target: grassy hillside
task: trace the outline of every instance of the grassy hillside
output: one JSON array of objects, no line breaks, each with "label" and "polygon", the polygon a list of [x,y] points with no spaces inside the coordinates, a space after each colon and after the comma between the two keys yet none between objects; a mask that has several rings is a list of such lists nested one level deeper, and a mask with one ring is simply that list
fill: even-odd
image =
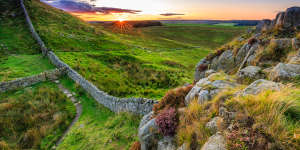
[{"label": "grassy hillside", "polygon": [[61,80],[61,83],[66,87],[72,91],[76,93],[76,97],[81,103],[83,107],[83,112],[79,120],[72,129],[70,133],[66,136],[63,142],[56,148],[59,150],[66,150],[64,149],[73,150],[83,149],[88,150],[116,150],[114,149],[122,150],[129,149],[132,142],[137,140],[137,130],[139,123],[140,117],[129,114],[128,113],[116,114],[99,104],[93,99],[85,94],[83,90],[72,81],[66,78]]},{"label": "grassy hillside", "polygon": [[11,149],[17,150],[20,149],[50,149],[62,134],[66,128],[71,122],[75,115],[75,108],[71,101],[62,93],[58,89],[54,83],[47,82],[31,87],[26,88],[22,90],[8,92],[0,94],[0,149],[6,150]]},{"label": "grassy hillside", "polygon": [[[168,89],[173,88],[188,82],[192,82],[192,77],[194,65],[202,58],[208,54],[210,50],[223,44],[241,33],[245,28],[211,26],[183,27],[183,26],[174,27],[168,26],[143,28],[133,32],[124,34],[117,33],[98,25],[94,26],[86,23],[62,11],[51,7],[36,0],[26,1],[26,5],[33,22],[37,30],[48,47],[52,49],[59,57],[86,78],[102,90],[115,96],[124,97],[146,97],[160,99]],[[130,34],[136,32],[138,34]]]},{"label": "grassy hillside", "polygon": [[19,7],[18,0],[12,0],[8,1],[0,1],[1,6],[6,8],[5,10],[1,11],[0,18],[1,19],[0,24],[0,82],[5,81],[12,80],[18,78],[40,73],[46,70],[54,68],[46,59],[43,59],[39,53],[39,48],[34,39],[33,39],[25,21],[24,16],[22,12]]}]

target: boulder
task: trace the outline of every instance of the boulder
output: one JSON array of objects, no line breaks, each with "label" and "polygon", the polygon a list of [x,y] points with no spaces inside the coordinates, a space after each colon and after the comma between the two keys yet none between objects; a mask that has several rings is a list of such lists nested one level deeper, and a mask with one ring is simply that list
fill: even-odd
[{"label": "boulder", "polygon": [[284,20],[285,12],[281,12],[279,13],[278,13],[274,21],[274,23],[275,27],[282,27],[284,23]]},{"label": "boulder", "polygon": [[225,137],[219,132],[209,138],[208,140],[201,149],[202,150],[226,150],[226,144]]},{"label": "boulder", "polygon": [[276,46],[280,49],[287,49],[291,47],[292,45],[292,39],[290,38],[282,38],[278,39],[273,39],[269,42],[272,43],[276,44]]},{"label": "boulder", "polygon": [[251,47],[251,45],[247,43],[243,45],[239,50],[236,56],[236,60],[235,60],[237,64],[241,64],[242,63],[244,59]]},{"label": "boulder", "polygon": [[272,21],[268,19],[263,19],[265,20],[260,21],[256,27],[256,32],[260,32],[267,31],[271,29],[272,29],[273,25],[272,27]]},{"label": "boulder", "polygon": [[293,38],[292,41],[292,46],[293,50],[299,50],[300,48],[300,40],[297,38]]},{"label": "boulder", "polygon": [[286,28],[298,27],[300,24],[300,7],[290,7],[292,8],[288,8],[285,13],[283,21],[283,26]]},{"label": "boulder", "polygon": [[152,119],[154,112],[153,111],[143,116],[143,119],[142,117],[141,121],[139,125],[139,128],[141,128]]},{"label": "boulder", "polygon": [[169,136],[165,137],[158,142],[158,145],[157,150],[176,150],[176,145],[174,137],[167,137]]},{"label": "boulder", "polygon": [[177,148],[179,149],[176,150],[188,150],[187,144],[184,143],[184,144]]},{"label": "boulder", "polygon": [[[237,86],[239,85],[235,83],[235,81],[225,74],[217,73],[215,73],[206,78],[199,80],[189,93],[187,95],[185,98],[185,102],[186,106],[190,104],[192,100],[197,99],[199,104],[202,104],[209,100],[213,99],[213,97],[223,90],[229,89]],[[217,78],[221,77],[220,78],[220,79]]]},{"label": "boulder", "polygon": [[149,121],[144,125],[140,128],[139,127],[138,137],[139,135],[139,140],[141,144],[141,149],[144,150],[156,150],[157,148],[158,143],[159,131],[158,127],[155,121],[155,118]]},{"label": "boulder", "polygon": [[300,65],[300,55],[296,55],[296,56],[291,57],[289,60],[288,64],[296,64]]},{"label": "boulder", "polygon": [[271,71],[270,76],[271,80],[275,81],[279,81],[288,80],[298,76],[300,76],[300,65],[296,64],[286,64],[280,63]]},{"label": "boulder", "polygon": [[205,73],[205,77],[207,77],[211,75],[212,74],[217,73],[215,70],[211,69],[209,71],[208,69]]},{"label": "boulder", "polygon": [[205,72],[208,68],[208,65],[211,63],[205,59],[203,59],[196,65],[195,70],[194,79],[195,81],[199,81],[201,79],[205,77]]},{"label": "boulder", "polygon": [[217,68],[212,68],[218,70],[223,70],[221,71],[228,72],[235,68],[234,56],[233,52],[230,50],[228,50],[224,52],[223,51],[222,56],[221,54],[218,60],[218,63]]},{"label": "boulder", "polygon": [[239,71],[237,77],[238,75],[238,79],[241,81],[246,81],[244,80],[251,81],[261,79],[265,78],[265,77],[264,73],[263,73],[261,68],[256,66],[249,66]]},{"label": "boulder", "polygon": [[218,130],[218,123],[222,122],[222,118],[220,117],[214,117],[213,119],[206,124],[206,128],[210,129],[210,130],[214,135]]},{"label": "boulder", "polygon": [[258,80],[249,85],[248,87],[243,90],[243,95],[247,95],[250,94],[254,95],[258,94],[263,91],[266,90],[280,90],[280,89],[282,85],[279,83],[274,82],[262,79]]}]

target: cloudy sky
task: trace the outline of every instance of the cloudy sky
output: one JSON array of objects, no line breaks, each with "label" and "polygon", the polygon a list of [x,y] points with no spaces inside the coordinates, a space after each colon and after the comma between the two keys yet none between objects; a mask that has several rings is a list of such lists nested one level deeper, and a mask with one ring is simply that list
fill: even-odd
[{"label": "cloudy sky", "polygon": [[158,20],[185,19],[189,20],[212,19],[224,20],[239,19],[264,19],[268,18],[270,19],[274,18],[277,12],[282,11],[289,7],[296,6],[300,6],[300,0],[40,0],[46,3],[69,12],[87,21],[97,21],[120,20]]}]

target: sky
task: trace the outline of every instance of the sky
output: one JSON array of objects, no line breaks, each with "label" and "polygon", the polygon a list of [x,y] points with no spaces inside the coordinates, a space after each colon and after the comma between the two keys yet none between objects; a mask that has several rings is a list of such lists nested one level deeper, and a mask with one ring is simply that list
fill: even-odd
[{"label": "sky", "polygon": [[300,0],[40,0],[57,8],[70,12],[72,14],[77,16],[86,21],[104,21],[127,20],[250,20],[273,19],[277,13],[284,10],[289,7],[296,6],[300,6]]}]

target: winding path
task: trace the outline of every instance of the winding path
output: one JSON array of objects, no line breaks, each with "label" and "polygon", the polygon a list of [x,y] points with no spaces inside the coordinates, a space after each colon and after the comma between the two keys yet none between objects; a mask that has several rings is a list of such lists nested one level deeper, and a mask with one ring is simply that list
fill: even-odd
[{"label": "winding path", "polygon": [[73,103],[76,107],[76,115],[72,122],[64,133],[56,143],[56,147],[58,147],[60,143],[61,144],[65,137],[69,132],[70,130],[78,120],[82,113],[82,106],[79,101],[76,100],[76,99],[71,92],[62,85],[63,84],[57,83],[60,91],[64,93],[68,98],[70,98]]}]

